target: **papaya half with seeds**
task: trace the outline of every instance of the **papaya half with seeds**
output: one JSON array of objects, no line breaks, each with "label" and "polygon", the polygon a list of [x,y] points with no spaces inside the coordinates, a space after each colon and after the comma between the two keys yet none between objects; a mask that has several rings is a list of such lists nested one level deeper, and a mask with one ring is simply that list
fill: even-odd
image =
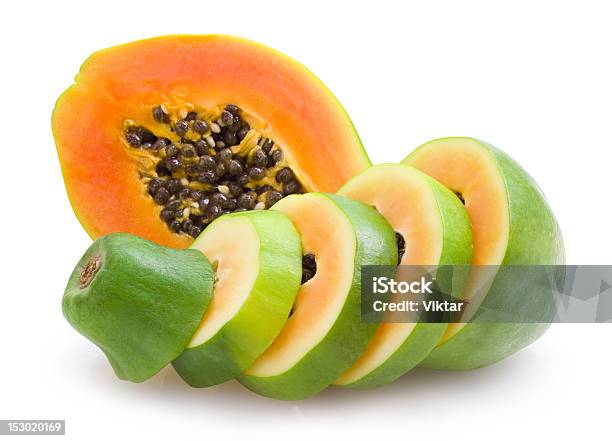
[{"label": "papaya half with seeds", "polygon": [[68,195],[77,217],[92,238],[116,231],[129,232],[164,245],[179,248],[187,247],[209,223],[224,213],[267,208],[289,194],[317,191],[334,192],[349,178],[368,167],[370,163],[351,121],[335,97],[310,71],[292,59],[266,46],[236,37],[217,35],[174,35],[139,41],[98,51],[87,59],[72,85],[58,99],[52,117],[52,127]]}]

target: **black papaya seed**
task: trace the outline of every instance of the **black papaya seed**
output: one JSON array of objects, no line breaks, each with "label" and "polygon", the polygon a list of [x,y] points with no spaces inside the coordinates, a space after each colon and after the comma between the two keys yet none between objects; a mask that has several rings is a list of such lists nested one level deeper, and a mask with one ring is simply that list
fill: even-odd
[{"label": "black papaya seed", "polygon": [[168,200],[170,196],[169,192],[166,188],[162,187],[155,192],[154,199],[157,204],[161,205],[165,204]]},{"label": "black papaya seed", "polygon": [[258,181],[262,179],[265,175],[265,173],[263,169],[259,167],[253,167],[249,169],[248,174],[249,178],[250,178],[255,181]]},{"label": "black papaya seed", "polygon": [[214,172],[210,171],[201,172],[197,179],[199,182],[211,184],[215,181],[215,176]]},{"label": "black papaya seed", "polygon": [[126,140],[130,146],[135,147],[140,147],[142,144],[142,140],[137,134],[128,132],[125,136]]},{"label": "black papaya seed", "polygon": [[180,120],[176,122],[174,129],[176,134],[181,137],[186,134],[189,128],[189,123],[184,120]]},{"label": "black papaya seed", "polygon": [[183,144],[181,151],[181,154],[183,157],[190,158],[194,157],[196,155],[196,151],[194,146],[190,144]]},{"label": "black papaya seed", "polygon": [[225,109],[233,115],[237,115],[239,114],[241,109],[237,106],[234,104],[227,104],[229,105],[225,106]]},{"label": "black papaya seed", "polygon": [[164,181],[161,179],[155,178],[150,181],[148,185],[148,190],[149,194],[154,195],[156,191],[160,188],[164,186]]},{"label": "black papaya seed", "polygon": [[195,120],[192,125],[193,130],[197,133],[199,134],[203,134],[207,132],[209,128],[206,122],[202,120]]},{"label": "black papaya seed", "polygon": [[277,202],[281,200],[283,196],[281,192],[274,190],[272,190],[268,192],[266,199],[266,208],[268,208],[275,204]]},{"label": "black papaya seed", "polygon": [[266,139],[262,145],[261,147],[263,151],[267,154],[269,154],[274,144],[272,140],[268,139]]},{"label": "black papaya seed", "polygon": [[216,166],[216,162],[215,161],[212,157],[207,155],[202,155],[204,156],[201,156],[198,164],[201,170],[205,171],[214,170]]},{"label": "black papaya seed", "polygon": [[225,149],[220,150],[215,157],[217,161],[217,163],[225,163],[229,162],[232,158],[232,153],[231,149],[227,148],[223,148]]},{"label": "black papaya seed", "polygon": [[260,167],[265,167],[267,163],[267,156],[265,152],[261,149],[260,150],[259,148],[255,150],[250,158],[250,162],[253,166]]},{"label": "black papaya seed", "polygon": [[178,179],[172,178],[167,181],[166,186],[166,187],[170,194],[175,195],[173,194],[177,194],[180,191],[182,187],[180,182]]},{"label": "black papaya seed", "polygon": [[193,238],[197,238],[202,231],[202,228],[196,225],[193,225],[190,230],[189,233]]},{"label": "black papaya seed", "polygon": [[172,210],[170,211],[175,211],[180,208],[180,200],[174,199],[167,203],[165,209]]},{"label": "black papaya seed", "polygon": [[242,174],[243,170],[243,168],[240,162],[234,159],[233,159],[228,162],[228,170],[231,175],[236,176]]},{"label": "black papaya seed", "polygon": [[163,221],[168,222],[172,221],[174,218],[174,210],[172,210],[168,208],[164,208],[160,213],[160,217]]},{"label": "black papaya seed", "polygon": [[162,107],[163,106],[157,106],[152,109],[152,114],[155,121],[166,124],[170,122],[170,116],[166,113]]},{"label": "black papaya seed", "polygon": [[165,147],[165,152],[167,157],[175,157],[179,155],[180,151],[178,147],[174,144],[171,144]]},{"label": "black papaya seed", "polygon": [[276,181],[280,183],[287,183],[293,179],[294,175],[292,171],[289,167],[285,167],[283,168],[277,172],[276,177]]},{"label": "black papaya seed", "polygon": [[240,196],[237,201],[237,203],[238,207],[246,209],[253,209],[256,203],[256,196],[257,195],[252,192],[248,192],[250,193],[245,193]]},{"label": "black papaya seed", "polygon": [[184,220],[183,221],[181,224],[181,230],[184,232],[189,233],[190,229],[193,227],[193,223],[189,218]]},{"label": "black papaya seed", "polygon": [[232,146],[238,144],[237,134],[230,131],[226,131],[223,136],[223,140],[227,146]]},{"label": "black papaya seed", "polygon": [[205,140],[201,139],[194,141],[194,145],[196,148],[198,155],[204,155],[208,153],[208,148],[209,148],[208,144]]},{"label": "black papaya seed", "polygon": [[299,192],[300,188],[300,186],[298,182],[294,180],[293,180],[283,184],[283,193],[286,195],[294,194]]},{"label": "black papaya seed", "polygon": [[275,150],[273,150],[271,154],[272,159],[274,162],[274,164],[277,164],[282,161],[283,157],[283,155],[281,151],[277,149]]},{"label": "black papaya seed", "polygon": [[221,114],[220,118],[221,122],[224,126],[228,126],[232,124],[234,119],[234,115],[229,111],[226,108]]},{"label": "black papaya seed", "polygon": [[171,157],[166,159],[166,167],[170,172],[174,172],[179,170],[181,168],[182,164],[180,160],[175,157]]},{"label": "black papaya seed", "polygon": [[177,232],[180,230],[181,222],[175,219],[169,223],[169,227],[171,231],[176,232]]},{"label": "black papaya seed", "polygon": [[213,220],[222,215],[223,211],[221,207],[217,205],[209,205],[208,209],[207,210],[207,215],[209,219]]}]

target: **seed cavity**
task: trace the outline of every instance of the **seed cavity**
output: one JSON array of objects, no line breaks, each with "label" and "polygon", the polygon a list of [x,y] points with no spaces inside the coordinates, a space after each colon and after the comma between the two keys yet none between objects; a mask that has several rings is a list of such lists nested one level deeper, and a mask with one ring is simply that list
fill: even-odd
[{"label": "seed cavity", "polygon": [[79,277],[79,285],[80,289],[86,288],[91,282],[93,280],[101,265],[101,260],[100,256],[95,256],[90,259],[82,270]]},{"label": "seed cavity", "polygon": [[454,191],[454,193],[459,199],[463,205],[465,205],[465,201],[462,194],[460,192]]},{"label": "seed cavity", "polygon": [[405,253],[405,240],[403,236],[399,232],[395,232],[396,241],[397,245],[398,253],[398,265],[400,264],[403,257]]},{"label": "seed cavity", "polygon": [[317,266],[315,256],[310,253],[303,255],[302,260],[302,277],[301,284],[305,284],[307,282],[315,276],[317,270]]},{"label": "seed cavity", "polygon": [[171,231],[177,234],[197,237],[213,220],[226,213],[269,208],[287,195],[304,192],[303,188],[295,174],[285,161],[281,147],[248,122],[251,117],[234,104],[228,104],[215,113],[209,109],[197,109],[187,104],[178,110],[160,103],[150,109],[154,123],[149,127],[127,119],[123,122],[124,140],[139,164],[139,175],[145,192],[159,207],[159,216]]}]

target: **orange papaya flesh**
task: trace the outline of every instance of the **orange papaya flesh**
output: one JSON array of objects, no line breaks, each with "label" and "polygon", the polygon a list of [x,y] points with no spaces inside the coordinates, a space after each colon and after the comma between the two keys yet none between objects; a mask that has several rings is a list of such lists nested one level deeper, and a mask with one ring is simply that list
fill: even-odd
[{"label": "orange papaya flesh", "polygon": [[308,70],[290,58],[263,45],[235,37],[217,35],[160,37],[127,44],[96,52],[86,60],[71,87],[58,100],[52,116],[52,127],[68,195],[74,210],[85,229],[94,238],[115,231],[129,232],[167,246],[183,248],[213,219],[223,213],[237,210],[266,208],[287,194],[314,191],[334,192],[350,177],[368,167],[370,163],[350,119],[330,91]]}]

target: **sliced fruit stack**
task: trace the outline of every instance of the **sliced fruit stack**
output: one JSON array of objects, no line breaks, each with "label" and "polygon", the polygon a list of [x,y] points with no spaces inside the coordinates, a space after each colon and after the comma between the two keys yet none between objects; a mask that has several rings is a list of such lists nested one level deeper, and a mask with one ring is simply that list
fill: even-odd
[{"label": "sliced fruit stack", "polygon": [[[67,319],[80,332],[102,348],[120,378],[143,382],[171,361],[179,375],[193,387],[206,387],[235,379],[259,394],[279,399],[296,400],[310,397],[330,385],[367,389],[390,383],[418,365],[441,369],[469,369],[486,366],[512,354],[538,338],[547,329],[547,323],[364,323],[361,318],[361,268],[365,265],[384,265],[392,278],[397,265],[457,265],[562,264],[563,248],[559,229],[539,189],[516,163],[491,145],[469,138],[447,138],[424,144],[402,163],[373,166],[348,181],[336,195],[315,192],[285,197],[267,210],[227,214],[213,221],[186,251],[169,249],[129,234],[113,233],[96,240],[74,270],[62,304]],[[482,300],[474,297],[481,273],[472,270],[464,283],[451,283],[447,291],[474,304]],[[514,296],[494,277],[486,296]]]},{"label": "sliced fruit stack", "polygon": [[[385,265],[387,277],[393,276],[398,254],[395,234],[388,222],[374,208],[343,196],[321,193],[287,196],[269,210],[227,214],[213,221],[187,250],[173,250],[125,233],[110,234],[95,241],[75,269],[63,299],[64,315],[75,328],[103,349],[119,377],[135,381],[144,381],[171,361],[179,375],[193,387],[207,387],[237,378],[250,389],[267,396],[285,399],[301,399],[315,394],[335,381],[362,353],[376,330],[376,324],[361,324],[361,265]],[[155,344],[157,335],[163,336],[161,348]],[[134,331],[125,341],[125,330]],[[306,281],[303,276],[309,270],[312,274]],[[176,288],[177,302],[171,300]],[[168,330],[163,324],[168,321],[171,325]],[[189,274],[195,264],[199,269]],[[133,371],[139,375],[125,375]]]},{"label": "sliced fruit stack", "polygon": [[[77,264],[62,300],[63,313],[72,326],[102,349],[119,378],[143,382],[169,364],[193,387],[208,387],[235,379],[256,393],[277,399],[296,400],[307,398],[330,386],[369,388],[388,384],[417,366],[454,370],[471,369],[492,364],[527,346],[546,331],[548,323],[473,323],[470,317],[485,298],[504,298],[511,304],[533,294],[527,289],[515,294],[509,282],[490,271],[504,265],[552,265],[565,263],[560,229],[537,184],[515,161],[493,146],[472,138],[443,138],[422,145],[399,164],[371,165],[348,117],[333,96],[309,71],[285,56],[263,46],[237,38],[222,36],[174,36],[147,40],[101,51],[88,58],[74,84],[59,98],[53,117],[53,128],[69,198],[84,228],[96,240]],[[394,277],[399,265],[472,265],[467,278],[444,280],[445,291],[468,302],[461,323],[368,323],[361,318],[361,270],[364,265],[379,265],[383,276]],[[533,303],[545,317],[545,301]]]}]

